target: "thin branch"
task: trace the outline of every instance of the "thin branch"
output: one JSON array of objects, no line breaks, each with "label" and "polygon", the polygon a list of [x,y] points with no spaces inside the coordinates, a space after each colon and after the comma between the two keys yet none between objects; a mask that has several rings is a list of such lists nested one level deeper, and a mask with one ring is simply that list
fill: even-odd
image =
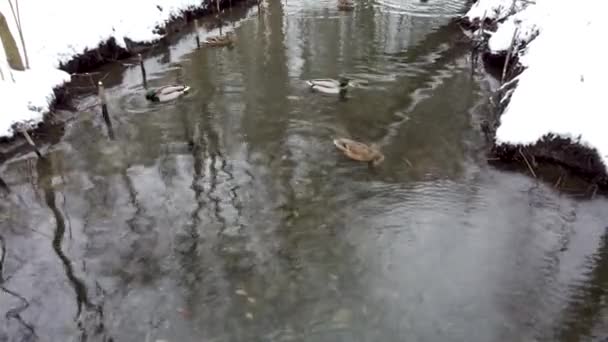
[{"label": "thin branch", "polygon": [[512,85],[519,80],[519,76],[517,76],[506,82],[502,85],[501,86],[498,90],[499,91],[501,91],[508,87]]},{"label": "thin branch", "polygon": [[17,13],[18,24],[20,28],[22,27],[21,24],[21,19],[20,14],[18,1],[20,0],[15,0],[16,11]]},{"label": "thin branch", "polygon": [[516,27],[513,33],[511,44],[507,53],[504,66],[503,67],[501,81],[502,84],[505,80],[505,77],[511,57],[514,52],[517,35],[518,31],[519,31],[519,27]]},{"label": "thin branch", "polygon": [[531,165],[528,161],[526,157],[522,151],[521,147],[518,151],[523,158],[529,169],[534,178],[537,178],[536,174],[533,169]]}]

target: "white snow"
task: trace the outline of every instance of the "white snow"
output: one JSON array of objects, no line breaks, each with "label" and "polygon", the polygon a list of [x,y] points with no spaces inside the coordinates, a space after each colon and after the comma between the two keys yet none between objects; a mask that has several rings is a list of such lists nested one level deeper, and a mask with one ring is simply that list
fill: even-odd
[{"label": "white snow", "polygon": [[[518,41],[529,42],[526,48],[519,52],[520,63],[527,68],[518,76],[518,83],[501,118],[496,137],[496,143],[531,145],[549,133],[577,140],[580,136],[580,143],[597,150],[606,165],[608,165],[608,135],[606,131],[608,120],[608,111],[603,100],[605,83],[608,78],[608,68],[605,58],[607,50],[603,33],[608,32],[608,22],[602,18],[604,6],[601,1],[583,0],[575,2],[563,0],[538,0],[504,20],[490,38],[489,47],[493,53],[504,52],[509,48],[515,27],[519,27]],[[504,6],[503,0],[483,0],[488,12],[492,11],[494,6]],[[470,20],[479,17],[480,8],[474,6],[468,14]],[[537,32],[537,37],[530,41]]]},{"label": "white snow", "polygon": [[[63,84],[63,82],[69,81],[70,77],[67,73],[54,68],[32,69],[25,71],[11,71],[12,75],[8,74],[8,68],[1,65],[6,81],[0,81],[0,136],[12,136],[13,133],[11,127],[15,123],[35,124],[41,121],[44,113],[48,110],[49,103],[52,99],[53,93],[52,89],[56,86]],[[14,77],[15,83],[11,82]]]},{"label": "white snow", "polygon": [[508,16],[513,11],[520,9],[523,5],[521,0],[478,0],[470,9],[466,16],[471,19],[476,18],[481,19],[485,17],[490,20],[501,20]]},{"label": "white snow", "polygon": [[[48,104],[53,95],[52,88],[70,79],[69,75],[56,69],[60,62],[65,62],[88,49],[93,49],[101,42],[111,37],[115,37],[118,44],[124,46],[124,38],[127,37],[135,41],[151,41],[160,37],[152,32],[157,25],[165,23],[170,17],[189,7],[200,6],[202,0],[108,0],[100,1],[78,0],[20,0],[19,7],[22,27],[31,69],[24,72],[10,71],[6,61],[4,47],[0,43],[0,66],[4,79],[0,79],[0,136],[12,136],[11,127],[12,123],[26,121],[33,123],[41,121],[43,112],[48,111]],[[16,25],[8,0],[0,0],[0,11],[5,17],[20,50],[22,58],[24,56]]]}]

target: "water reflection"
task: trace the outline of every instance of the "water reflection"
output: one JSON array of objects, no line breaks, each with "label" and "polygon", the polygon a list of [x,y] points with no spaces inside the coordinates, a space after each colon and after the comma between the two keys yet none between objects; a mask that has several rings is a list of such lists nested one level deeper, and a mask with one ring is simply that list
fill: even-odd
[{"label": "water reflection", "polygon": [[[361,2],[353,13],[338,13],[333,1],[268,1],[262,12],[232,9],[238,42],[233,49],[195,49],[192,32],[146,61],[150,87],[179,81],[193,86],[192,93],[175,102],[152,105],[145,101],[138,67],[121,72],[121,84],[108,89],[114,139],[106,138],[103,119],[90,109],[82,112],[60,142],[51,147],[48,160],[36,160],[32,154],[5,164],[1,177],[10,188],[0,204],[1,279],[5,288],[18,289],[22,299],[0,292],[1,307],[14,313],[0,329],[0,341],[5,336],[25,339],[51,335],[54,340],[196,341],[269,340],[343,341],[461,340],[465,341],[583,339],[601,330],[605,315],[600,306],[606,286],[602,282],[605,209],[605,199],[583,202],[566,197],[522,175],[505,173],[489,168],[478,149],[483,139],[473,120],[482,113],[489,87],[482,74],[471,75],[468,46],[459,42],[462,33],[446,15],[464,9],[464,1],[398,2]],[[338,134],[378,143],[388,159],[375,171],[342,157],[330,142]],[[310,93],[302,80],[344,74],[366,81],[365,87],[354,88],[346,102]]]}]

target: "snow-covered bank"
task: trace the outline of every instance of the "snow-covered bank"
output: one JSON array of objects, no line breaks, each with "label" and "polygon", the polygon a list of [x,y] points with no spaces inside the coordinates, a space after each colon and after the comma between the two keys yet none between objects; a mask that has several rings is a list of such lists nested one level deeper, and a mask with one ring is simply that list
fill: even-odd
[{"label": "snow-covered bank", "polygon": [[498,22],[496,32],[492,33],[488,41],[488,48],[492,54],[503,54],[509,49],[514,33],[517,27],[516,45],[520,48],[517,52],[517,61],[526,69],[516,77],[517,85],[512,93],[508,92],[509,101],[501,117],[496,133],[496,144],[531,145],[548,135],[569,138],[574,142],[596,150],[606,167],[608,163],[608,135],[605,131],[605,124],[608,120],[608,112],[603,104],[601,92],[605,87],[600,83],[608,78],[608,67],[604,60],[606,48],[603,42],[603,33],[608,31],[608,22],[602,18],[604,6],[601,1],[585,0],[576,2],[561,0],[514,1],[508,0],[479,0],[464,17],[471,22],[476,22],[485,16],[489,21]]},{"label": "snow-covered bank", "polygon": [[[49,104],[53,98],[53,88],[70,80],[70,75],[57,69],[60,63],[64,63],[87,50],[95,49],[102,42],[113,36],[120,46],[125,47],[124,37],[137,42],[147,42],[156,40],[162,36],[154,32],[155,28],[163,25],[174,16],[179,16],[181,11],[202,6],[203,0],[108,0],[104,1],[57,0],[53,1],[19,1],[19,10],[24,38],[31,68],[25,71],[10,70],[6,60],[4,48],[0,43],[0,68],[2,76],[0,82],[0,136],[13,136],[11,125],[22,121],[33,125],[43,120],[43,114],[49,110]],[[23,58],[25,54],[20,43],[18,30],[8,0],[0,1],[0,11],[5,17]]]}]

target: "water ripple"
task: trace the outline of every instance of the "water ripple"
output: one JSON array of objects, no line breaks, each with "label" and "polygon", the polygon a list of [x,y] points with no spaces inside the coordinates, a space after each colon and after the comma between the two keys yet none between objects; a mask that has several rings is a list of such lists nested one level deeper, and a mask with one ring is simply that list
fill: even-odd
[{"label": "water ripple", "polygon": [[452,17],[461,14],[465,6],[465,1],[448,1],[426,0],[375,0],[373,5],[383,11],[396,14],[402,14],[419,17]]}]

